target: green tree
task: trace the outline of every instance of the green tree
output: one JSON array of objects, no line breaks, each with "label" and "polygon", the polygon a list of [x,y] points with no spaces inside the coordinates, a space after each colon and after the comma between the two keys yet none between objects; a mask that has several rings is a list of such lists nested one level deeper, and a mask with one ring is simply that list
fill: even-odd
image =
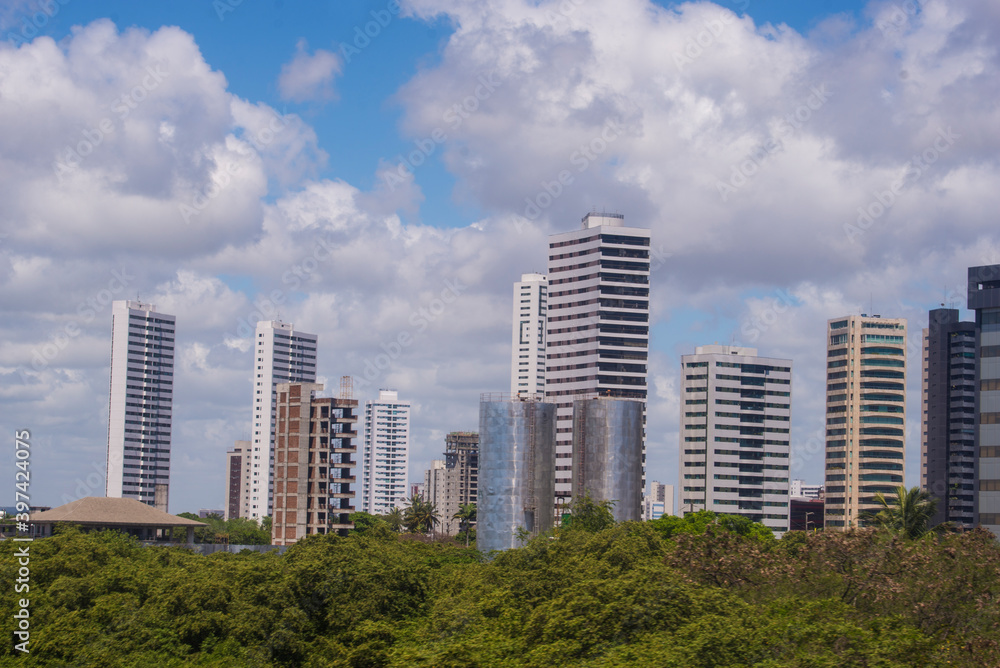
[{"label": "green tree", "polygon": [[469,544],[469,535],[472,525],[476,520],[476,504],[462,504],[459,509],[451,518],[460,520],[460,529],[465,535],[466,548]]},{"label": "green tree", "polygon": [[377,527],[384,527],[388,528],[388,524],[382,517],[373,515],[362,511],[349,514],[349,521],[355,526],[349,533],[350,535],[363,534]]},{"label": "green tree", "polygon": [[431,532],[440,521],[440,515],[432,502],[426,501],[421,497],[417,496],[413,496],[408,501],[409,505],[403,513],[403,523],[407,530],[412,533],[426,533]]},{"label": "green tree", "polygon": [[598,501],[592,498],[585,492],[583,496],[575,499],[570,508],[569,517],[564,516],[562,524],[564,528],[578,529],[590,532],[597,532],[614,526],[615,522],[612,510],[616,502],[609,500]]},{"label": "green tree", "polygon": [[397,507],[393,507],[386,515],[379,516],[386,521],[392,531],[399,533],[404,529],[404,515],[402,510]]},{"label": "green tree", "polygon": [[752,537],[762,541],[774,541],[773,532],[763,524],[754,521],[744,516],[721,514],[706,510],[700,510],[681,517],[665,515],[658,519],[651,522],[652,526],[665,538],[669,538],[679,535],[695,535],[723,531],[741,536]]},{"label": "green tree", "polygon": [[920,538],[929,531],[930,521],[936,512],[937,502],[928,492],[915,487],[908,490],[903,486],[898,486],[895,491],[895,496],[887,499],[881,492],[875,494],[874,499],[882,507],[878,510],[865,513],[861,516],[862,521],[901,536],[912,539]]}]

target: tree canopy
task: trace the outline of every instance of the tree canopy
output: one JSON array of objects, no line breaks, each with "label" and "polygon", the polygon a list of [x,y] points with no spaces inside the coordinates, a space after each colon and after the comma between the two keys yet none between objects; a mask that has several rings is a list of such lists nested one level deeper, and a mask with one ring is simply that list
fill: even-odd
[{"label": "tree canopy", "polygon": [[[453,541],[438,543],[407,540],[368,515],[351,536],[309,536],[285,552],[197,555],[181,547],[147,547],[117,532],[83,533],[73,527],[31,544],[31,649],[24,665],[133,667],[228,666],[381,667],[486,666],[547,668],[759,666],[835,667],[1000,666],[1000,548],[992,535],[981,530],[909,540],[878,529],[786,534],[781,540],[763,539],[722,518],[694,518],[668,532],[656,523],[624,522],[597,529],[583,521],[487,559]],[[12,583],[19,567],[14,554],[24,543],[1,542],[0,577]],[[11,620],[16,604],[12,597],[2,597],[0,613]],[[12,642],[0,646],[0,663],[14,663]],[[577,517],[601,516],[599,504]]]}]

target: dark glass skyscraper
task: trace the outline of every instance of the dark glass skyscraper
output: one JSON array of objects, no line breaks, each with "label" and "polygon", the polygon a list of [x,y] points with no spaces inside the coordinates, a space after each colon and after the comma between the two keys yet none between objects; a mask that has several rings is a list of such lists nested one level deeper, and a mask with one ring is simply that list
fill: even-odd
[{"label": "dark glass skyscraper", "polygon": [[975,417],[976,329],[974,322],[960,322],[958,309],[939,308],[930,311],[928,327],[924,331],[922,443],[921,452],[922,465],[921,484],[938,502],[937,512],[931,523],[949,522],[969,528],[975,527],[975,475],[976,443]]},{"label": "dark glass skyscraper", "polygon": [[978,437],[979,454],[976,465],[977,507],[977,522],[1000,537],[1000,264],[968,268],[968,309],[975,311],[976,345],[976,374],[975,427]]}]

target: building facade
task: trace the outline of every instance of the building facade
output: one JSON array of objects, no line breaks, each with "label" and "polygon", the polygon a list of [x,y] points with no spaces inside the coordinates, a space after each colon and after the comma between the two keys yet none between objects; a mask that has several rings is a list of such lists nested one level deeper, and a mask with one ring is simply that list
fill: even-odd
[{"label": "building facade", "polygon": [[107,456],[106,497],[137,499],[166,513],[170,466],[175,328],[175,316],[159,312],[154,305],[136,301],[121,300],[112,303],[112,340],[110,386],[110,409]]},{"label": "building facade", "polygon": [[256,326],[254,345],[253,412],[250,461],[250,480],[244,491],[240,516],[258,520],[273,513],[274,430],[276,393],[274,388],[277,383],[314,383],[316,379],[317,336],[295,330],[293,324],[277,321],[259,321]]},{"label": "building facade", "polygon": [[443,497],[445,485],[445,477],[447,470],[444,459],[439,460],[432,460],[430,469],[425,470],[421,498],[435,505],[436,508],[441,505],[441,498]]},{"label": "building facade", "polygon": [[[546,344],[545,401],[556,404],[556,509],[558,513],[572,501],[573,403],[578,396],[606,396],[646,401],[649,328],[650,230],[625,227],[623,214],[591,213],[583,217],[581,229],[549,236]],[[645,454],[645,440],[643,436],[643,465]]]},{"label": "building facade", "polygon": [[828,321],[827,344],[828,355],[826,412],[825,528],[841,529],[865,525],[859,514],[880,509],[874,498],[875,493],[892,494],[904,480],[906,369],[906,319],[890,319],[862,314]]},{"label": "building facade", "polygon": [[823,497],[824,493],[823,485],[819,484],[808,484],[800,479],[793,479],[790,483],[790,489],[789,493],[791,498],[804,498],[819,499]]},{"label": "building facade", "polygon": [[544,274],[531,273],[522,275],[521,281],[514,283],[513,296],[512,358],[511,363],[511,395],[543,395],[545,386],[545,337],[547,309],[547,278]]},{"label": "building facade", "polygon": [[454,516],[464,504],[477,504],[478,498],[479,447],[479,434],[475,432],[450,432],[445,439],[445,460],[432,460],[432,469],[425,471],[424,498],[434,504],[440,518],[439,531],[447,535],[456,535],[460,530],[460,523]]},{"label": "building facade", "polygon": [[790,360],[760,357],[755,348],[712,345],[697,347],[695,354],[682,356],[680,455],[681,514],[703,510],[745,516],[778,532],[788,530],[791,393],[792,364]]},{"label": "building facade", "polygon": [[477,502],[477,548],[483,553],[517,547],[522,536],[535,536],[550,530],[554,524],[552,501],[554,496],[556,423],[554,405],[538,401],[537,397],[520,397],[503,393],[491,394],[481,394],[479,440],[479,480]]},{"label": "building facade", "polygon": [[398,400],[398,392],[391,390],[380,390],[378,399],[365,403],[365,422],[364,441],[361,466],[361,488],[360,507],[362,511],[377,515],[387,514],[393,507],[404,508],[408,494],[408,474],[410,435],[410,402]]},{"label": "building facade", "polygon": [[789,531],[808,531],[824,528],[824,502],[823,498],[797,497],[790,497]]},{"label": "building facade", "polygon": [[975,311],[977,373],[976,377],[975,426],[978,438],[976,522],[1000,538],[1000,265],[987,265],[968,268],[968,309]]},{"label": "building facade", "polygon": [[975,467],[977,442],[975,424],[976,366],[976,334],[974,322],[960,322],[958,310],[941,308],[930,311],[928,327],[923,330],[924,347],[922,376],[923,402],[921,438],[921,486],[937,500],[937,511],[931,525],[947,522],[966,528],[975,527]]},{"label": "building facade", "polygon": [[664,515],[674,515],[674,486],[656,481],[652,481],[650,485],[650,493],[644,496],[644,515],[643,520],[648,521],[655,520]]},{"label": "building facade", "polygon": [[612,501],[611,512],[616,522],[641,520],[643,512],[642,500],[645,486],[643,475],[643,401],[610,397],[576,398],[573,403],[573,416],[572,495],[574,499],[588,497],[599,502]]},{"label": "building facade", "polygon": [[353,458],[357,451],[355,440],[358,415],[358,401],[350,398],[322,398],[317,396],[324,385],[312,383],[279,383],[276,387],[274,510],[272,525],[272,542],[276,545],[289,545],[310,534],[338,533],[344,537],[353,526],[348,516],[355,511],[352,468],[358,465]]},{"label": "building facade", "polygon": [[241,500],[249,480],[249,469],[247,465],[251,460],[249,456],[251,449],[250,441],[242,440],[236,440],[233,449],[226,453],[226,507],[224,516],[226,520],[240,516]]}]

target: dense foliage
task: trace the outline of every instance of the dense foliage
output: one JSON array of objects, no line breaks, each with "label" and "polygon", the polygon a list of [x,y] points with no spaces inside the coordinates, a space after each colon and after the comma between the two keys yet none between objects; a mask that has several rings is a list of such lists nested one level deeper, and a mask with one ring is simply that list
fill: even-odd
[{"label": "dense foliage", "polygon": [[[591,531],[582,520],[489,559],[455,541],[421,542],[396,533],[380,518],[348,537],[313,536],[290,548],[284,556],[257,553],[196,555],[181,548],[144,548],[118,533],[84,534],[71,530],[31,544],[31,656],[14,659],[10,642],[0,649],[0,664],[31,666],[343,666],[526,667],[723,666],[880,667],[1000,665],[1000,548],[989,533],[980,531],[910,540],[884,531],[790,533],[778,541],[720,517],[692,517],[688,520],[617,524]],[[3,543],[2,578],[9,583],[15,578],[14,543]],[[10,621],[14,603],[5,596],[0,613]]]},{"label": "dense foliage", "polygon": [[[195,543],[213,543],[237,545],[270,545],[272,540],[271,529],[271,517],[265,517],[260,525],[254,520],[243,518],[232,518],[226,521],[214,513],[203,519],[194,513],[181,512],[178,516],[206,523],[206,527],[195,528]],[[179,530],[174,533],[178,541],[184,541],[184,532]]]}]

